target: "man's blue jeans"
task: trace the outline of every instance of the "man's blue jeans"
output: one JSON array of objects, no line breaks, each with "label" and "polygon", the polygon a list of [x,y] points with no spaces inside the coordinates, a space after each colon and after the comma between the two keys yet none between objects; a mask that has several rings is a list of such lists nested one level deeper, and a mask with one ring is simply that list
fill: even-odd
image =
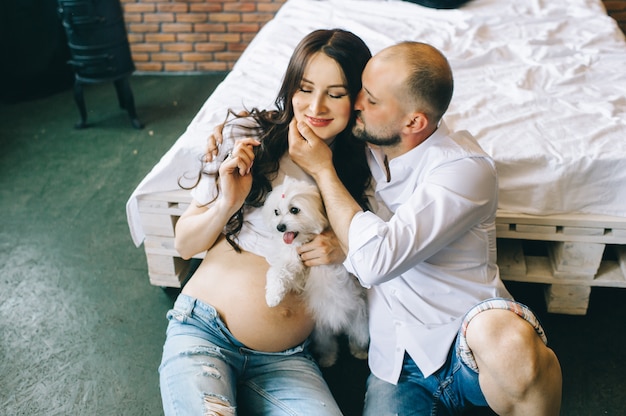
[{"label": "man's blue jeans", "polygon": [[445,364],[435,373],[427,378],[423,377],[422,373],[411,358],[406,353],[400,378],[396,386],[379,379],[372,374],[368,377],[364,416],[389,416],[393,415],[410,416],[427,416],[462,415],[465,409],[475,406],[488,406],[479,386],[477,373],[461,361],[458,355],[458,338],[452,349]]},{"label": "man's blue jeans", "polygon": [[235,339],[222,322],[214,308],[187,296],[180,295],[168,315],[169,322],[162,362],[159,368],[161,391],[165,415],[198,415],[209,414],[217,409],[225,414],[256,415],[342,415],[315,361],[308,351],[306,343],[286,351],[275,353],[265,353],[248,349]]}]

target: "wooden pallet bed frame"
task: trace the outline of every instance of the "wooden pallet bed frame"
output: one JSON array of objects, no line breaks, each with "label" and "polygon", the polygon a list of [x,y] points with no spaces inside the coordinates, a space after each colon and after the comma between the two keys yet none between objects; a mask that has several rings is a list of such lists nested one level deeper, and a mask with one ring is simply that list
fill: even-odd
[{"label": "wooden pallet bed frame", "polygon": [[[626,288],[626,218],[591,215],[569,215],[535,216],[499,211],[497,216],[498,262],[502,279],[510,281],[540,283],[545,284],[545,296],[548,312],[577,315],[586,315],[591,289],[595,286]],[[181,287],[188,274],[191,260],[183,260],[174,248],[174,226],[191,201],[188,191],[181,190],[142,195],[138,199],[141,221],[146,234],[144,245],[151,284],[163,287]],[[194,258],[203,258],[202,254]]]}]

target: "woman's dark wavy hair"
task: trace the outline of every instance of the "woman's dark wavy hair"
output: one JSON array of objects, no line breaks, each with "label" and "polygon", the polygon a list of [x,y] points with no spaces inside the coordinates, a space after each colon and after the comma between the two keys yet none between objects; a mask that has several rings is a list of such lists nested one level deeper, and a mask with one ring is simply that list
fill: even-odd
[{"label": "woman's dark wavy hair", "polygon": [[[243,207],[248,206],[258,207],[263,204],[267,195],[272,190],[272,181],[277,175],[280,159],[288,150],[288,138],[289,124],[294,116],[292,101],[294,95],[300,88],[305,69],[312,55],[321,52],[336,61],[344,73],[352,106],[362,86],[361,75],[366,64],[371,57],[371,51],[360,38],[352,33],[341,29],[324,29],[311,32],[296,47],[289,62],[282,84],[275,102],[276,110],[266,110],[252,109],[249,116],[255,120],[257,125],[253,130],[261,145],[256,147],[254,165],[252,170],[253,184],[243,206],[229,221],[225,229],[227,240],[236,250],[240,251],[234,240],[243,226]],[[364,143],[354,138],[351,131],[355,121],[354,111],[346,128],[336,138],[333,144],[333,163],[340,179],[350,193],[363,208],[367,208],[365,192],[370,180],[370,173],[366,160]]]}]

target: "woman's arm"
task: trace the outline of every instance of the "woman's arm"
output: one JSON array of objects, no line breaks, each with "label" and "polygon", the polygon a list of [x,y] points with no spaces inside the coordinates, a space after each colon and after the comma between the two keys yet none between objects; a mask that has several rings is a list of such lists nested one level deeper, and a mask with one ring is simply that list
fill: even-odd
[{"label": "woman's arm", "polygon": [[191,204],[179,219],[175,228],[175,248],[184,260],[192,257],[196,254],[207,250],[211,248],[221,234],[224,227],[236,210],[229,209],[223,204],[219,200],[208,206],[201,205],[194,199]]},{"label": "woman's arm", "polygon": [[221,234],[228,221],[242,206],[252,186],[252,176],[250,172],[254,158],[253,147],[260,145],[255,139],[247,138],[238,141],[229,157],[219,167],[219,193],[216,200],[207,205],[200,205],[194,200],[177,222],[175,230],[175,247],[182,258],[187,259],[198,253],[205,251],[213,246]]}]

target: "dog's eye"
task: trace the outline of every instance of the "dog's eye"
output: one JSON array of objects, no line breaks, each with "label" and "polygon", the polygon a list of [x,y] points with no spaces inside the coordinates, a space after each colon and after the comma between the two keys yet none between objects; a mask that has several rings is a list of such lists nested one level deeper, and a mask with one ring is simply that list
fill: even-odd
[{"label": "dog's eye", "polygon": [[275,216],[279,216],[280,215],[280,211],[277,209],[275,209],[274,212]]},{"label": "dog's eye", "polygon": [[290,209],[290,213],[294,215],[298,214],[300,211],[300,209],[296,207],[291,207]]}]

